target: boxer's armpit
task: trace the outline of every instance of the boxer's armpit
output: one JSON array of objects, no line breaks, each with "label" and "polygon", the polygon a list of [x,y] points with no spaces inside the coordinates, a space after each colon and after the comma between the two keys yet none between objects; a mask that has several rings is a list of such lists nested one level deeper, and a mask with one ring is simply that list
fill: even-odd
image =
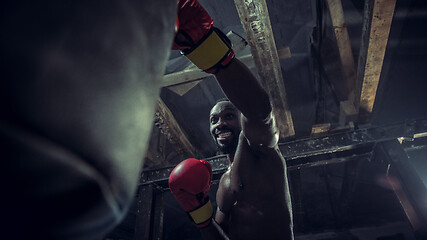
[{"label": "boxer's armpit", "polygon": [[277,145],[279,138],[279,131],[276,124],[276,121],[272,112],[263,120],[259,121],[251,120],[244,117],[242,119],[242,125],[243,133],[248,142],[249,146],[255,149],[259,149],[267,147],[267,148],[271,148]]}]

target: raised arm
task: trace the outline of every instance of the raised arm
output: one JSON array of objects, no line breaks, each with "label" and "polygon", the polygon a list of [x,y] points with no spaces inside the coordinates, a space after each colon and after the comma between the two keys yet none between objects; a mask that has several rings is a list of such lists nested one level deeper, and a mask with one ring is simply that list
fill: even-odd
[{"label": "raised arm", "polygon": [[279,137],[279,133],[275,123],[275,121],[267,92],[263,88],[247,66],[246,66],[237,59],[233,59],[228,66],[219,70],[215,75],[222,89],[228,98],[242,113],[242,130],[249,143],[253,147],[272,147],[276,145]]},{"label": "raised arm", "polygon": [[[173,48],[182,51],[189,60],[202,70],[209,73],[214,73],[219,83],[226,95],[242,114],[242,130],[249,144],[254,147],[266,146],[270,147],[277,146],[278,134],[274,121],[268,95],[251,72],[245,65],[235,58],[234,52],[224,34],[213,27],[213,20],[201,5],[195,0],[178,0],[178,30],[175,37]],[[172,192],[187,212],[193,213],[192,218],[197,225],[205,239],[227,239],[220,226],[224,226],[227,221],[227,208],[222,216],[214,217],[218,224],[211,219],[212,210],[206,198],[198,199],[198,190],[192,191],[192,194],[182,193],[183,186],[192,186],[191,182],[201,182],[199,181],[186,181]],[[169,179],[182,179],[188,175],[175,170]],[[227,205],[217,196],[218,203],[223,207]],[[193,215],[198,216],[194,219]],[[193,176],[196,174],[188,174]]]},{"label": "raised arm", "polygon": [[213,27],[213,20],[200,4],[195,0],[187,0],[178,2],[178,23],[179,29],[176,35],[173,48],[180,50],[198,67],[202,70],[210,73],[214,73],[222,89],[233,104],[240,110],[243,115],[242,122],[242,130],[250,145],[253,147],[263,146],[272,147],[277,144],[279,135],[273,117],[268,95],[248,68],[236,58],[228,40],[223,33]]},{"label": "raised arm", "polygon": [[237,59],[234,59],[227,67],[219,70],[215,75],[222,89],[228,98],[241,112],[246,118],[257,120],[265,119],[271,111],[269,98],[265,90],[260,85],[255,77],[246,65],[245,65]]}]

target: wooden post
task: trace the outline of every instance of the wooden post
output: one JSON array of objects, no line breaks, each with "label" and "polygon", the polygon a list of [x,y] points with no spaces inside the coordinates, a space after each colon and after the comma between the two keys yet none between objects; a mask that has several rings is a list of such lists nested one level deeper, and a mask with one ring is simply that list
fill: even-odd
[{"label": "wooden post", "polygon": [[267,7],[265,0],[235,0],[235,4],[243,27],[245,31],[246,35],[260,80],[262,84],[265,88],[269,95],[280,132],[280,137],[284,138],[295,134],[290,110],[287,102],[286,93],[281,68],[277,51],[272,30]]},{"label": "wooden post", "polygon": [[359,118],[364,121],[369,116],[373,109],[377,89],[380,78],[387,44],[393,16],[395,7],[396,0],[365,0],[365,6],[362,33],[362,38],[358,63],[357,74],[357,83],[355,95],[354,104],[359,113]]}]

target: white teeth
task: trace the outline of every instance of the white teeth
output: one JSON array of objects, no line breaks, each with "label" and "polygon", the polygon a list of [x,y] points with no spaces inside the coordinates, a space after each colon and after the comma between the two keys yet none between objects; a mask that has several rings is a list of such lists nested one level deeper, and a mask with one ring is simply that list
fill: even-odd
[{"label": "white teeth", "polygon": [[231,132],[222,132],[224,133],[220,133],[218,136],[218,137],[223,138],[225,138],[231,136]]}]

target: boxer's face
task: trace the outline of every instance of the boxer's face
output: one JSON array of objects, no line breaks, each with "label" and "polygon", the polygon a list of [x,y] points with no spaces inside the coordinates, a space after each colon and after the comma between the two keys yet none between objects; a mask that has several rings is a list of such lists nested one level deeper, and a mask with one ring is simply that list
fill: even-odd
[{"label": "boxer's face", "polygon": [[228,101],[221,101],[216,104],[212,109],[210,115],[209,122],[210,120],[210,131],[213,138],[220,151],[225,154],[233,153],[237,147],[239,136],[241,130],[240,119],[240,112]]}]

